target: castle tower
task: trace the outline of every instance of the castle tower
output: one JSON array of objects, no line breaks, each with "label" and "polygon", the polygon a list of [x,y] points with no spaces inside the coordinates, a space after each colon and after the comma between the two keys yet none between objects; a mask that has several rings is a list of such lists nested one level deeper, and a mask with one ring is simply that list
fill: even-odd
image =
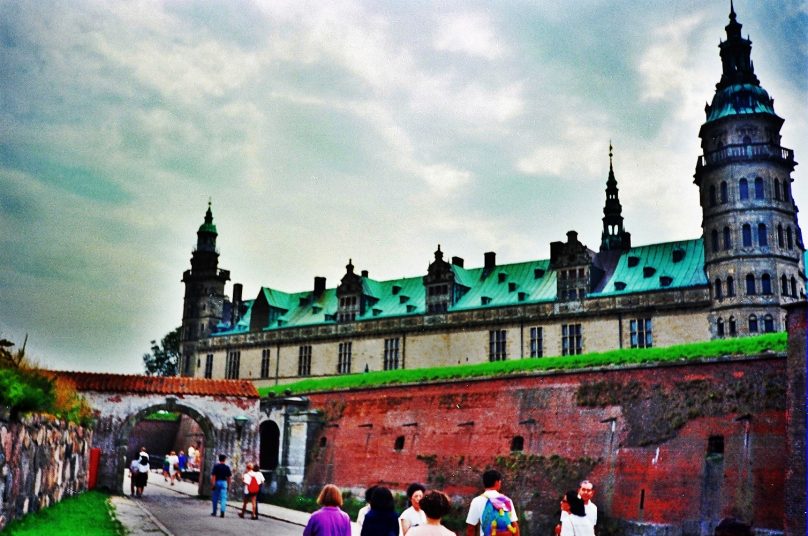
[{"label": "castle tower", "polygon": [[182,281],[185,287],[182,327],[181,357],[178,369],[182,376],[192,376],[197,368],[196,353],[196,342],[200,339],[207,337],[222,319],[225,298],[224,289],[226,282],[230,279],[228,270],[218,270],[218,260],[219,254],[216,248],[217,229],[213,222],[211,206],[209,202],[204,221],[197,231],[197,244],[192,253],[191,262],[191,269],[184,271]]},{"label": "castle tower", "polygon": [[727,39],[719,45],[723,71],[711,104],[705,106],[706,120],[699,132],[703,154],[697,161],[694,183],[699,187],[703,218],[702,224],[705,253],[705,268],[711,287],[712,300],[711,331],[717,337],[785,330],[785,306],[804,296],[805,280],[802,237],[797,220],[797,209],[791,194],[791,174],[796,164],[792,150],[782,147],[780,133],[783,120],[774,113],[773,100],[759,84],[751,58],[751,40],[742,38],[741,29],[732,6],[726,31]]},{"label": "castle tower", "polygon": [[606,198],[604,210],[602,240],[601,242],[600,251],[610,251],[614,250],[623,251],[627,251],[631,246],[630,233],[626,232],[623,226],[622,207],[619,201],[617,183],[613,168],[613,148],[610,141],[609,148],[609,152],[610,166],[606,190]]}]

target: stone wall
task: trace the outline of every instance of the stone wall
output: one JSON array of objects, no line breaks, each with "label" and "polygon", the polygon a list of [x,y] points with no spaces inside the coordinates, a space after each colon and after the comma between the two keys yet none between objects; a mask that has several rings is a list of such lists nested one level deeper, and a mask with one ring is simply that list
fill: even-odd
[{"label": "stone wall", "polygon": [[88,485],[89,457],[93,435],[91,429],[41,416],[24,417],[22,422],[0,421],[0,530],[10,521],[58,502],[63,498],[85,491]]}]

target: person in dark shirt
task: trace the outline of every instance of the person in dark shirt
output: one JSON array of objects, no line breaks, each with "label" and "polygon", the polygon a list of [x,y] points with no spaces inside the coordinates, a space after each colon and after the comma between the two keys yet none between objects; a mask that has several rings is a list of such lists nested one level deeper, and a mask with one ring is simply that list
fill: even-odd
[{"label": "person in dark shirt", "polygon": [[224,517],[229,485],[230,485],[232,477],[232,472],[229,466],[225,464],[227,457],[223,454],[219,454],[219,462],[213,468],[211,474],[212,498],[212,511],[211,516],[216,516],[217,512],[217,504],[219,504],[220,517]]},{"label": "person in dark shirt", "polygon": [[394,509],[394,502],[392,494],[388,488],[381,486],[375,489],[370,499],[370,509],[365,517],[361,531],[361,536],[398,536],[400,528],[397,514]]}]

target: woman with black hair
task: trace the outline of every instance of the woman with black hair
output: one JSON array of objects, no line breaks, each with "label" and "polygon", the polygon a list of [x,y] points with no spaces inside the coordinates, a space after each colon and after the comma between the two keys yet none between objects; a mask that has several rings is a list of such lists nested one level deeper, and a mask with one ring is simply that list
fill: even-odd
[{"label": "woman with black hair", "polygon": [[406,491],[408,502],[411,505],[401,513],[399,520],[401,527],[401,532],[402,536],[406,535],[409,529],[426,523],[426,517],[419,504],[426,490],[422,484],[418,483],[414,483],[409,485]]},{"label": "woman with black hair", "polygon": [[394,511],[394,500],[391,492],[387,487],[379,486],[374,490],[370,499],[370,509],[366,515],[361,530],[361,536],[398,536],[399,530],[398,514]]},{"label": "woman with black hair", "polygon": [[584,503],[575,490],[571,490],[561,497],[561,525],[560,536],[594,536],[594,527],[591,522],[586,516]]}]

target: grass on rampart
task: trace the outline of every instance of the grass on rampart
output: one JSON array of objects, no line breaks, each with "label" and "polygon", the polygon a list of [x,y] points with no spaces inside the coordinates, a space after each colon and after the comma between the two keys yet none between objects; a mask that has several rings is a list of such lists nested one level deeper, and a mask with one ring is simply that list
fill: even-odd
[{"label": "grass on rampart", "polygon": [[312,378],[292,383],[259,388],[260,396],[305,393],[346,389],[453,379],[494,377],[529,372],[581,369],[591,367],[618,366],[707,359],[728,356],[758,355],[767,352],[785,352],[787,347],[787,334],[783,332],[750,337],[724,339],[659,348],[635,349],[626,349],[572,356],[517,359],[469,365],[372,372],[322,378]]},{"label": "grass on rampart", "polygon": [[60,535],[80,534],[84,536],[119,536],[125,534],[125,530],[113,515],[113,508],[108,501],[109,495],[96,491],[89,491],[73,497],[67,498],[41,511],[29,514],[22,519],[13,521],[6,527],[5,532],[11,536]]}]

